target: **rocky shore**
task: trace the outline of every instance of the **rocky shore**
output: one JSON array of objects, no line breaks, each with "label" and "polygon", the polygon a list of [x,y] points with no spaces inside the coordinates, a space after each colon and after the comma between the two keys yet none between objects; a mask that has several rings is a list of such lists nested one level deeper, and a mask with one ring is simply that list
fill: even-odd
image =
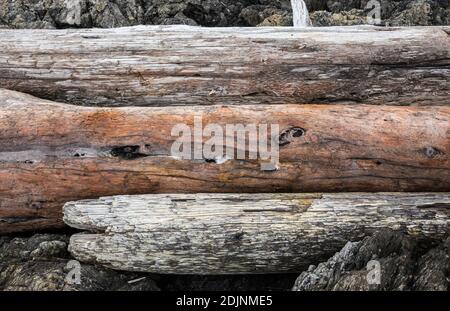
[{"label": "rocky shore", "polygon": [[[123,291],[136,290],[140,291],[161,290],[284,290],[308,291],[315,290],[436,290],[445,291],[449,289],[450,271],[450,238],[443,241],[418,241],[411,237],[388,230],[383,230],[361,241],[350,242],[339,252],[326,261],[309,267],[295,280],[298,275],[289,274],[279,275],[211,276],[168,276],[116,271],[89,264],[79,263],[79,283],[74,275],[76,265],[71,264],[72,257],[67,251],[69,234],[39,234],[28,237],[0,237],[0,290],[38,290],[42,291],[63,290],[118,290]],[[380,264],[380,284],[369,284],[367,280],[369,274],[368,263],[376,259]]]},{"label": "rocky shore", "polygon": [[335,291],[365,291],[369,290],[384,291],[412,290],[417,291],[449,291],[450,269],[450,237],[441,243],[433,241],[418,241],[409,236],[388,230],[382,230],[358,242],[349,242],[346,246],[327,261],[315,266],[310,266],[308,270],[302,273],[296,281],[293,290],[298,291],[316,291],[320,290]]},{"label": "rocky shore", "polygon": [[[106,28],[139,25],[156,25],[181,24],[213,27],[236,26],[292,26],[292,12],[289,0],[164,0],[69,0],[0,0],[0,28],[63,28],[74,27],[86,28],[97,27]],[[380,0],[381,12],[381,25],[399,26],[428,25],[450,25],[450,0]],[[307,0],[313,26],[337,26],[367,24],[367,16],[373,7],[367,7],[368,0]]]}]

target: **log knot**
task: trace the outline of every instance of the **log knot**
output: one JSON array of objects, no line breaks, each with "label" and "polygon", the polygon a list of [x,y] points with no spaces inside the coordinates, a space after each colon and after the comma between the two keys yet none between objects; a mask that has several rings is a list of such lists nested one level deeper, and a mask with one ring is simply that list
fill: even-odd
[{"label": "log knot", "polygon": [[282,131],[279,136],[279,145],[281,146],[285,146],[287,145],[306,134],[306,130],[300,127],[291,127]]},{"label": "log knot", "polygon": [[429,158],[435,158],[439,156],[444,154],[444,152],[434,147],[428,147],[424,149],[424,151],[425,155]]}]

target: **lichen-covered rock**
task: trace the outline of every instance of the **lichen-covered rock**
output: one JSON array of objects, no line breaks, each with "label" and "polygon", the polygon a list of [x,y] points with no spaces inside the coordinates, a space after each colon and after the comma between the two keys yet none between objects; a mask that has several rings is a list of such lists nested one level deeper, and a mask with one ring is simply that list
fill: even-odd
[{"label": "lichen-covered rock", "polygon": [[274,14],[264,19],[261,23],[256,26],[260,27],[264,27],[271,26],[271,27],[276,26],[291,26],[292,24],[292,15],[280,14]]},{"label": "lichen-covered rock", "polygon": [[41,234],[26,238],[20,238],[0,237],[0,290],[30,290],[34,291],[79,290],[159,290],[152,279],[141,274],[119,272],[91,265],[79,263],[79,280],[77,277],[71,278],[70,273],[76,269],[78,264],[70,264],[72,259],[67,251],[69,236],[52,234]]},{"label": "lichen-covered rock", "polygon": [[[433,248],[433,241],[418,241],[409,236],[389,230],[383,230],[359,242],[349,242],[345,247],[326,262],[311,267],[300,275],[296,281],[293,290],[298,291],[325,290],[441,290],[449,290],[450,270],[450,238],[439,246]],[[379,275],[376,270],[379,266]]]},{"label": "lichen-covered rock", "polygon": [[347,12],[345,11],[337,13],[334,13],[326,11],[316,11],[310,15],[311,20],[314,26],[348,26],[366,24],[367,22],[367,16],[363,10],[352,9],[352,10]]},{"label": "lichen-covered rock", "polygon": [[[381,21],[381,25],[392,26],[417,26],[440,25],[450,25],[450,0],[398,0],[394,1],[390,0],[377,0],[380,4]],[[352,9],[362,10],[363,14],[360,11],[357,15],[366,19],[375,6],[370,3],[370,0],[341,0],[337,1],[327,1],[327,11],[344,15],[349,15]],[[322,17],[320,25],[337,25],[336,18],[332,19],[328,19],[328,24],[326,18]],[[362,23],[367,23],[367,20],[361,20]],[[343,19],[344,25],[347,21]]]},{"label": "lichen-covered rock", "polygon": [[413,0],[415,1],[401,2],[399,5],[394,11],[392,15],[385,23],[386,25],[395,26],[414,26],[412,25],[428,26],[438,24],[449,24],[450,18],[450,1],[442,1],[448,3],[442,7],[438,2],[430,0]]}]

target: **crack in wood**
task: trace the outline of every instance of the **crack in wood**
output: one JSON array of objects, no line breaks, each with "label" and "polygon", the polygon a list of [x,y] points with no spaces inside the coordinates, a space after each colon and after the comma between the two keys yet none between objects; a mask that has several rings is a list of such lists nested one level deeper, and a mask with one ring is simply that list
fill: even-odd
[{"label": "crack in wood", "polygon": [[439,209],[448,210],[450,213],[450,203],[442,203],[436,202],[436,203],[420,205],[417,206],[417,208],[422,209]]},{"label": "crack in wood", "polygon": [[115,157],[126,160],[132,160],[149,156],[150,155],[141,152],[141,147],[138,145],[135,145],[131,146],[122,146],[112,147],[111,152],[110,152],[113,157]]},{"label": "crack in wood", "polygon": [[19,223],[29,222],[39,220],[43,220],[48,218],[44,217],[39,217],[34,216],[30,217],[1,217],[0,219],[0,223],[12,224]]}]

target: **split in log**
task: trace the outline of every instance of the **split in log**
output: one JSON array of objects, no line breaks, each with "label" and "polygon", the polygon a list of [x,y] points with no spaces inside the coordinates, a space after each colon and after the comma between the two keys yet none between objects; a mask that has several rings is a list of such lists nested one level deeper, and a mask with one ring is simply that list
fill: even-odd
[{"label": "split in log", "polygon": [[356,103],[401,105],[450,105],[450,27],[377,28],[364,26],[297,29],[291,27],[261,28],[198,28],[198,27],[179,26],[144,26],[114,29],[18,30],[0,30],[0,87],[28,93],[39,97],[73,104],[111,106],[148,106],[181,105],[239,104]]},{"label": "split in log", "polygon": [[[281,192],[400,191],[450,191],[450,107],[440,106],[419,107],[324,105],[272,105],[248,106],[172,107],[160,108],[140,107],[106,108],[80,107],[41,100],[28,95],[0,89],[0,233],[62,227],[61,208],[65,202],[111,195],[160,193]],[[203,125],[216,123],[223,127],[227,124],[280,124],[280,164],[276,171],[262,171],[260,159],[218,161],[214,159],[188,160],[174,158],[171,153],[172,144],[179,138],[171,135],[171,130],[176,124],[183,123],[192,126],[194,115],[203,114]]]},{"label": "split in log", "polygon": [[349,241],[355,241],[376,230],[383,228],[390,228],[408,233],[418,238],[444,238],[450,231],[450,193],[411,194],[405,193],[342,193],[338,194],[218,194],[121,196],[67,203],[64,208],[64,221],[71,226],[96,232],[76,234],[71,237],[69,250],[75,258],[82,262],[97,263],[114,269],[169,274],[226,274],[299,272],[310,264],[319,262],[338,251]]}]

